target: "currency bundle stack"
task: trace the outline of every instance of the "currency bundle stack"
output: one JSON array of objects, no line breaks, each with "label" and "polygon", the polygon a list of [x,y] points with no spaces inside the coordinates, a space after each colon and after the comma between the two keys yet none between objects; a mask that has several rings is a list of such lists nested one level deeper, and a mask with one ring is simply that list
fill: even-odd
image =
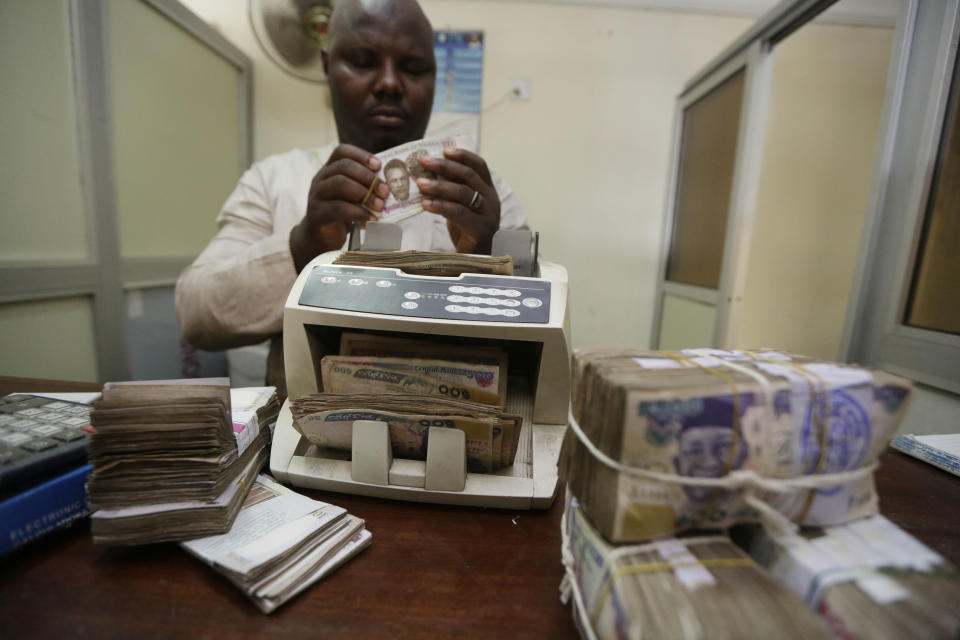
[{"label": "currency bundle stack", "polygon": [[466,273],[474,273],[513,276],[513,261],[511,256],[491,256],[468,254],[409,250],[407,251],[346,251],[336,258],[332,264],[348,266],[363,266],[387,268],[397,268],[406,273],[418,275],[453,277]]},{"label": "currency bundle stack", "polygon": [[87,488],[94,542],[110,544],[140,544],[187,539],[228,532],[249,488],[266,458],[271,426],[280,408],[273,388],[237,391],[232,404],[228,378],[187,380],[107,383],[90,416],[95,432],[88,447],[93,468]]},{"label": "currency bundle stack", "polygon": [[802,535],[772,537],[760,527],[753,526],[737,532],[737,540],[757,561],[803,599],[809,607],[823,618],[835,638],[847,640],[954,639],[960,636],[960,573],[940,556],[881,515],[877,515],[843,525],[803,530]]},{"label": "currency bundle stack", "polygon": [[[911,392],[910,382],[886,373],[769,350],[748,352],[707,349],[667,352],[614,349],[581,349],[574,354],[572,411],[579,429],[567,430],[560,472],[593,524],[612,542],[641,541],[693,529],[725,527],[779,514],[795,523],[813,526],[837,525],[878,512],[871,466],[889,442],[901,418]],[[797,490],[789,483],[798,477],[809,483],[811,476],[823,476],[822,484]],[[609,459],[602,462],[589,445]]]},{"label": "currency bundle stack", "polygon": [[575,499],[569,497],[564,518],[564,558],[567,574],[563,587],[573,598],[576,622],[583,638],[626,638],[637,639],[682,638],[688,640],[803,639],[829,638],[826,625],[805,607],[801,599],[779,583],[724,536],[672,538],[635,546],[613,546],[595,530]]},{"label": "currency bundle stack", "polygon": [[364,521],[348,513],[344,508],[311,499],[287,489],[268,476],[260,474],[247,496],[233,526],[228,533],[202,538],[181,543],[186,550],[214,568],[248,596],[265,613],[270,613],[308,587],[323,578],[369,545],[372,535],[364,528]]}]

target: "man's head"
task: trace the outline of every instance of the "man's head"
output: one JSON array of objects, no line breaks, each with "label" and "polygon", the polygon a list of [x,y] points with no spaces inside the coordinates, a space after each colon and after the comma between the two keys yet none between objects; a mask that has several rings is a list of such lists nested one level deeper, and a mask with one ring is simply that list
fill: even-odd
[{"label": "man's head", "polygon": [[[704,404],[704,409],[701,413],[685,418],[677,437],[678,449],[674,464],[678,475],[692,477],[715,478],[723,476],[728,471],[739,468],[744,463],[747,453],[747,449],[742,437],[735,433],[733,426],[733,403],[708,398]],[[697,502],[705,501],[716,491],[709,487],[683,486],[684,490],[690,499]]]},{"label": "man's head", "polygon": [[415,0],[338,0],[331,22],[329,47],[323,55],[340,142],[352,144],[374,153],[422,137],[428,123],[433,101],[436,67],[433,49],[433,33],[429,22]]},{"label": "man's head", "polygon": [[394,158],[387,163],[384,169],[384,176],[391,193],[397,201],[404,201],[409,197],[410,187],[410,182],[408,170],[406,163],[399,158]]}]

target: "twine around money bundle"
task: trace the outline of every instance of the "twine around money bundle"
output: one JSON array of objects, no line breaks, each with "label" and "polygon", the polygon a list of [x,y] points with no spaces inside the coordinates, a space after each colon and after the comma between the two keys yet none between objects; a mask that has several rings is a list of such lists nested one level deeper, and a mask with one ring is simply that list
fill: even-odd
[{"label": "twine around money bundle", "polygon": [[[856,481],[873,473],[878,466],[876,460],[858,469],[787,478],[772,478],[764,477],[751,470],[729,470],[722,476],[713,478],[685,476],[661,472],[623,464],[608,456],[595,445],[580,427],[571,409],[568,413],[568,422],[572,432],[596,460],[619,473],[657,482],[692,487],[701,487],[740,492],[745,503],[757,511],[765,528],[773,538],[796,533],[799,527],[757,495],[761,492],[781,494],[793,494],[801,491],[824,489]],[[753,378],[763,390],[765,410],[769,416],[773,415],[773,391],[767,378],[756,371],[725,359],[707,356],[708,363],[724,366]],[[738,403],[739,393],[734,382],[721,372],[686,358],[676,358],[671,354],[665,354],[675,359],[686,361],[726,381],[733,390],[734,403]],[[734,433],[739,434],[739,412],[735,405],[734,414],[735,425]],[[822,470],[822,459],[817,470]],[[821,446],[821,457],[825,448]]]},{"label": "twine around money bundle", "polygon": [[584,640],[613,637],[672,637],[761,638],[772,637],[812,639],[826,637],[826,629],[796,596],[777,583],[724,535],[673,538],[635,545],[611,546],[602,541],[568,490],[561,527],[564,576],[560,585],[560,597],[564,605],[573,600],[573,613]]}]

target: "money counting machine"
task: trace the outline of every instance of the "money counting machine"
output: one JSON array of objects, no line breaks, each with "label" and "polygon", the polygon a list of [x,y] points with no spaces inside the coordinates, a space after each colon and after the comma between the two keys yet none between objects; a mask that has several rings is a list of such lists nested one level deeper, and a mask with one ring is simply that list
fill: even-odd
[{"label": "money counting machine", "polygon": [[[304,268],[287,298],[283,320],[285,369],[288,393],[275,428],[270,464],[274,476],[295,486],[411,501],[522,509],[550,507],[556,493],[558,456],[567,421],[570,386],[570,341],[567,311],[567,272],[562,266],[538,260],[536,237],[528,231],[500,231],[495,238],[493,255],[514,255],[516,276],[464,274],[458,277],[416,276],[394,269],[333,265],[339,251],[321,254]],[[343,331],[383,334],[457,344],[496,344],[506,350],[509,360],[506,412],[523,416],[519,445],[513,465],[488,473],[466,472],[464,432],[430,426],[425,461],[391,457],[386,423],[357,421],[352,424],[352,451],[333,450],[312,444],[294,428],[290,406],[291,400],[323,390],[319,362],[324,355],[337,354]],[[400,245],[397,237],[385,241],[381,232],[398,234],[397,225],[369,223],[363,250]]]}]

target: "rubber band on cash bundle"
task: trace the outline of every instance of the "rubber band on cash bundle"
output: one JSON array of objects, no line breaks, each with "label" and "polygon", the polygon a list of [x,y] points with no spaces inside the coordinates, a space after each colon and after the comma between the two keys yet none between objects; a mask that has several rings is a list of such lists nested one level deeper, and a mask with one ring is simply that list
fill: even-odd
[{"label": "rubber band on cash bundle", "polygon": [[872,477],[877,459],[900,421],[911,387],[909,382],[890,374],[769,351],[692,350],[679,353],[626,350],[583,350],[575,352],[575,407],[581,420],[571,410],[562,468],[565,479],[601,531],[613,542],[635,542],[692,529],[722,528],[741,523],[762,522],[772,534],[794,532],[797,523],[820,526],[837,524],[876,513],[877,503]]}]

